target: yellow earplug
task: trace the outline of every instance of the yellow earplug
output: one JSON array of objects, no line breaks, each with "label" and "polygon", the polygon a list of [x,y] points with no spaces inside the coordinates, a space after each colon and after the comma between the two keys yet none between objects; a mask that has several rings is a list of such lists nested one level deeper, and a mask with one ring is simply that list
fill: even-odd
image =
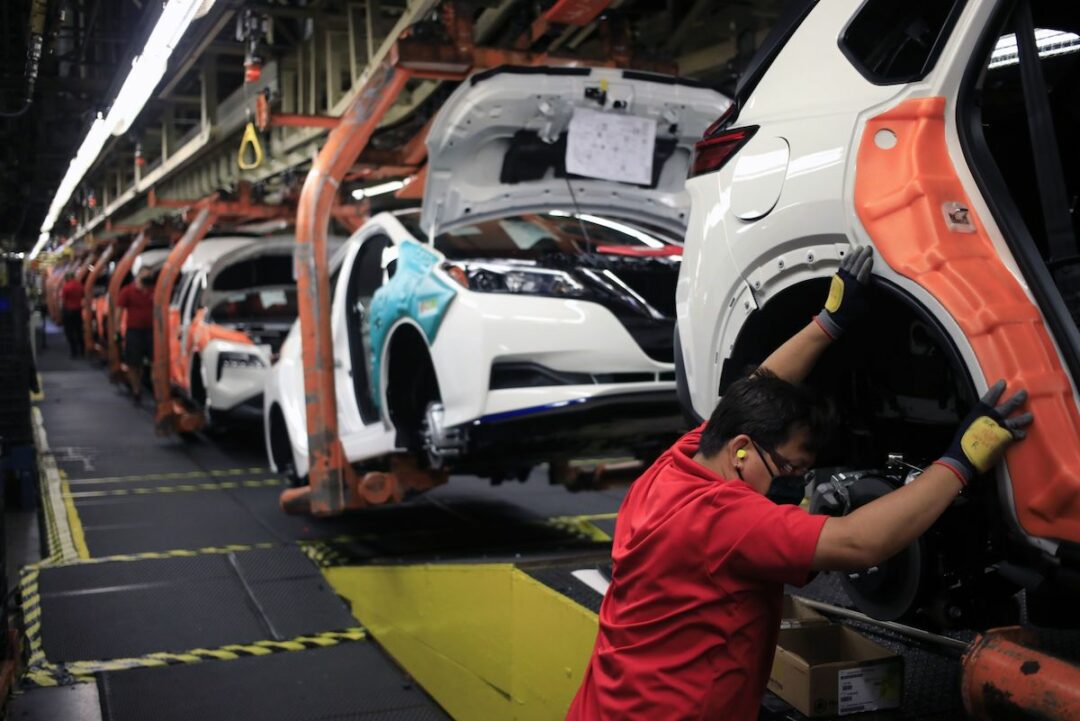
[{"label": "yellow earplug", "polygon": [[740,459],[744,459],[747,455],[747,451],[744,449],[739,449],[736,454],[736,457]]}]

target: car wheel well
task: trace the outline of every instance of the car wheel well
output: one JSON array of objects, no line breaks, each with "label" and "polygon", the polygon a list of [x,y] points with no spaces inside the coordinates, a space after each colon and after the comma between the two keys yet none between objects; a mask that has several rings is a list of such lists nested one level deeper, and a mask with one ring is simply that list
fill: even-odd
[{"label": "car wheel well", "polygon": [[385,395],[388,415],[397,432],[398,446],[417,451],[421,448],[420,430],[428,404],[441,398],[436,374],[427,342],[417,328],[405,323],[395,330],[388,343],[386,354],[386,390]]},{"label": "car wheel well", "polygon": [[[879,278],[871,289],[872,316],[829,347],[805,383],[829,398],[837,410],[837,438],[817,457],[813,488],[827,488],[835,471],[873,473],[890,465],[890,456],[899,455],[904,463],[925,469],[948,447],[956,428],[977,398],[971,373],[948,331],[918,300],[898,286]],[[911,594],[911,607],[892,609],[889,614],[908,615],[921,608],[979,609],[965,599],[979,597],[987,608],[1003,609],[1014,590],[1002,584],[999,598],[982,586],[982,571],[1000,561],[1007,532],[1004,509],[994,483],[972,484],[963,505],[948,510],[927,538],[948,537],[951,529],[962,528],[970,544],[933,543],[935,573],[923,578],[900,578],[906,584],[930,584]],[[723,369],[720,392],[761,362],[774,349],[802,328],[827,294],[829,278],[806,281],[777,293],[748,318]],[[876,613],[869,596],[860,599],[856,593],[851,599],[863,612]],[[968,620],[974,611],[963,612]]]},{"label": "car wheel well", "polygon": [[[857,431],[862,446],[859,450],[860,462],[884,461],[887,452],[904,452],[908,458],[930,462],[948,446],[956,425],[976,399],[973,381],[960,353],[944,328],[918,301],[892,283],[878,279],[871,290],[871,306],[875,315],[829,348],[806,382],[833,399],[849,433]],[[770,352],[801,329],[828,292],[829,278],[809,280],[781,291],[750,316],[741,329],[732,352],[724,362],[718,391],[721,396],[728,386],[761,363]],[[889,427],[911,422],[913,418],[920,423],[920,434],[886,432]],[[853,447],[845,444],[848,453]]]}]

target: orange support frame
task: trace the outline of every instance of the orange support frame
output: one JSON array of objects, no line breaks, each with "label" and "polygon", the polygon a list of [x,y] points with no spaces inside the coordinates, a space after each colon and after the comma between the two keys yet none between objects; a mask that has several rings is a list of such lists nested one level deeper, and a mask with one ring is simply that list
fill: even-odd
[{"label": "orange support frame", "polygon": [[[989,383],[1003,377],[1012,389],[1026,388],[1030,395],[1028,406],[1036,419],[1025,441],[1012,447],[1006,456],[1017,516],[1023,529],[1034,536],[1080,542],[1080,417],[1069,378],[1039,311],[1012,273],[1006,268],[970,204],[950,158],[946,142],[944,97],[910,99],[868,121],[858,152],[854,202],[859,217],[885,262],[899,273],[919,284],[938,300],[963,330]],[[960,233],[949,229],[942,209],[950,201],[966,205],[975,233]],[[889,130],[898,138],[894,148],[880,149],[873,138],[881,130]]]},{"label": "orange support frame", "polygon": [[82,311],[82,317],[85,352],[90,353],[94,352],[94,343],[91,319],[93,315],[93,292],[95,284],[109,262],[115,250],[115,243],[110,243],[94,262],[90,271],[84,283],[84,295]]},{"label": "orange support frame", "polygon": [[110,280],[108,290],[108,312],[107,365],[110,378],[118,381],[122,376],[122,365],[119,346],[120,318],[119,309],[116,305],[123,281],[133,266],[135,259],[142,253],[149,241],[149,237],[146,232],[140,232],[128,248],[118,263]]},{"label": "orange support frame", "polygon": [[192,413],[177,399],[173,397],[170,381],[170,358],[169,340],[173,334],[169,305],[175,282],[186,259],[216,221],[217,215],[212,209],[212,202],[206,201],[195,208],[196,215],[181,238],[171,250],[160,272],[154,289],[153,324],[153,388],[156,401],[155,431],[160,435],[167,435],[173,432],[195,432],[206,424],[201,413]]},{"label": "orange support frame", "polygon": [[346,508],[366,505],[358,491],[359,483],[345,456],[339,437],[335,395],[333,349],[330,327],[330,292],[328,278],[327,237],[329,220],[340,182],[363,150],[380,121],[404,89],[411,74],[387,61],[374,70],[368,83],[328,137],[304,183],[298,207],[296,263],[309,443],[309,485],[302,496],[294,494],[282,498],[283,507],[300,507],[318,514],[338,513]]},{"label": "orange support frame", "polygon": [[1080,668],[1034,648],[1035,636],[1016,627],[992,630],[977,637],[963,658],[963,671],[961,689],[965,710],[974,720],[989,721],[993,719],[1021,719],[1065,721],[1080,721]]}]

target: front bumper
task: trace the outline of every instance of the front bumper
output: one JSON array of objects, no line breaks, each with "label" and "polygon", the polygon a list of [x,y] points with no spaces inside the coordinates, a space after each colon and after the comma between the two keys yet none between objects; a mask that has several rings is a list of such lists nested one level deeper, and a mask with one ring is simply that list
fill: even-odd
[{"label": "front bumper", "polygon": [[218,409],[211,406],[211,412],[217,419],[246,424],[262,423],[264,419],[264,413],[263,408],[264,396],[262,392],[226,409]]},{"label": "front bumper", "polygon": [[643,391],[582,398],[488,415],[459,427],[467,434],[467,454],[454,465],[457,472],[483,473],[553,461],[595,458],[631,457],[649,460],[672,444],[688,428],[674,391]]}]

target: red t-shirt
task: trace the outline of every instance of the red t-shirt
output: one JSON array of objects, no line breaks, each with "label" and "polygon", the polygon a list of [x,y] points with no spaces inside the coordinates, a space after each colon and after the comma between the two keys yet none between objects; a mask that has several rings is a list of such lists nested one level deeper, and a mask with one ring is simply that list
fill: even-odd
[{"label": "red t-shirt", "polygon": [[633,484],[619,511],[612,552],[613,578],[600,610],[598,637],[581,687],[569,710],[567,721],[731,721],[756,720],[771,668],[779,625],[784,584],[803,585],[811,575],[811,562],[826,516],[813,516],[795,506],[775,504],[740,480],[725,480],[694,461],[702,427],[684,436]]},{"label": "red t-shirt", "polygon": [[74,278],[65,282],[61,290],[62,309],[69,311],[81,309],[84,296],[84,285]]},{"label": "red t-shirt", "polygon": [[127,318],[126,327],[130,330],[148,330],[153,328],[153,289],[142,289],[136,282],[131,282],[121,290],[117,302],[118,306],[127,309]]}]

